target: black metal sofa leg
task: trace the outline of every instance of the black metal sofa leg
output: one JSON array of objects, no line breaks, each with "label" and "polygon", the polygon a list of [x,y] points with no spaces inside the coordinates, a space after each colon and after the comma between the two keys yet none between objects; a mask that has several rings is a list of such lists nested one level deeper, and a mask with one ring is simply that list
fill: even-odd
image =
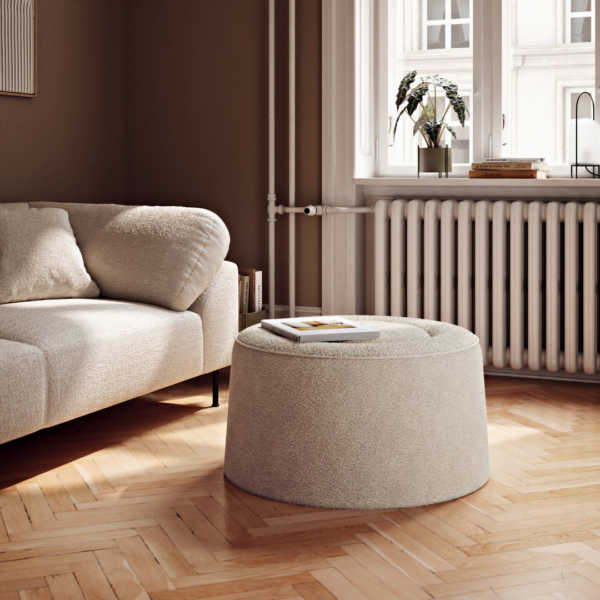
[{"label": "black metal sofa leg", "polygon": [[212,372],[213,390],[213,400],[212,407],[219,407],[219,372],[220,371],[216,370]]}]

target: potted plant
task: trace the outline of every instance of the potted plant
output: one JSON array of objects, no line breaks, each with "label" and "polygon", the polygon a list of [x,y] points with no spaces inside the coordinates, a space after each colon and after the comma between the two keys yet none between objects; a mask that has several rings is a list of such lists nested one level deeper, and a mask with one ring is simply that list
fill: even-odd
[{"label": "potted plant", "polygon": [[[441,146],[442,136],[446,128],[456,140],[456,134],[452,127],[444,120],[448,111],[452,106],[460,123],[464,127],[465,118],[468,113],[463,99],[458,93],[457,85],[448,80],[435,75],[420,78],[422,82],[411,88],[417,77],[417,70],[409,73],[401,80],[396,97],[396,107],[398,114],[394,128],[394,139],[400,117],[405,113],[410,117],[414,124],[413,136],[420,132],[426,144],[425,148],[418,147],[418,172],[435,172],[447,174],[452,171],[451,149]],[[438,120],[438,105],[437,90],[438,86],[443,89],[448,100],[448,104],[442,116]],[[423,110],[417,120],[412,117],[419,107]],[[429,89],[433,87],[433,98]]]}]

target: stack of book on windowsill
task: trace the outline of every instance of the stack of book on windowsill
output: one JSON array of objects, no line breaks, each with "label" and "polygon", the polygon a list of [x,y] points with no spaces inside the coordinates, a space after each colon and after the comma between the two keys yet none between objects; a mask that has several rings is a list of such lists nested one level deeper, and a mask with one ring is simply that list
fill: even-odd
[{"label": "stack of book on windowsill", "polygon": [[479,163],[472,163],[472,169],[469,173],[469,178],[506,179],[506,178],[521,179],[547,179],[548,166],[544,158],[513,158],[491,159],[491,158]]}]

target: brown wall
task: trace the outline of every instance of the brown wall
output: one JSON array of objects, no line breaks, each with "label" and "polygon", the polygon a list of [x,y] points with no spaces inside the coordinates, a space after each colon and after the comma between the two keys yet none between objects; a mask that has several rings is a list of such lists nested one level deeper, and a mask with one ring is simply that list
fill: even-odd
[{"label": "brown wall", "polygon": [[[221,215],[230,230],[232,241],[228,258],[240,266],[261,268],[266,275],[268,264],[266,202],[268,179],[268,1],[262,0],[43,0],[38,2],[38,98],[28,99],[0,96],[0,198],[1,202],[47,200],[196,206],[207,208]],[[321,192],[320,123],[321,0],[303,0],[297,3],[297,204],[319,204]],[[287,2],[277,2],[277,191],[279,203],[287,203],[288,171],[287,138]],[[320,218],[297,217],[297,305],[320,306]],[[287,304],[287,216],[280,216],[277,223],[277,304]]]},{"label": "brown wall", "polygon": [[58,200],[91,202],[122,201],[125,192],[124,143],[125,38],[124,23],[124,6],[122,0],[40,0],[38,4],[38,98],[22,98],[0,95],[0,202]]},{"label": "brown wall", "polygon": [[[233,238],[228,258],[240,266],[261,268],[266,275],[268,265],[266,203],[268,180],[268,6],[267,0],[127,0],[128,71],[127,102],[127,197],[130,202],[205,207],[222,216]],[[297,86],[298,90],[297,203],[320,204],[321,183],[320,174],[320,46],[321,0],[302,0],[297,7]],[[277,192],[279,202],[287,202],[288,159],[287,152],[287,2],[277,2]],[[297,218],[298,255],[297,304],[320,307],[320,219]],[[287,217],[281,216],[277,222],[278,273],[276,303],[287,304]]]}]

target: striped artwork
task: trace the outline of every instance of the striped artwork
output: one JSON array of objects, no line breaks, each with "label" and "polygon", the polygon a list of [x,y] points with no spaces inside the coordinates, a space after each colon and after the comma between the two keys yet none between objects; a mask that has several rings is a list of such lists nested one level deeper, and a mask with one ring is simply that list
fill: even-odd
[{"label": "striped artwork", "polygon": [[0,0],[0,93],[35,95],[35,0]]}]

